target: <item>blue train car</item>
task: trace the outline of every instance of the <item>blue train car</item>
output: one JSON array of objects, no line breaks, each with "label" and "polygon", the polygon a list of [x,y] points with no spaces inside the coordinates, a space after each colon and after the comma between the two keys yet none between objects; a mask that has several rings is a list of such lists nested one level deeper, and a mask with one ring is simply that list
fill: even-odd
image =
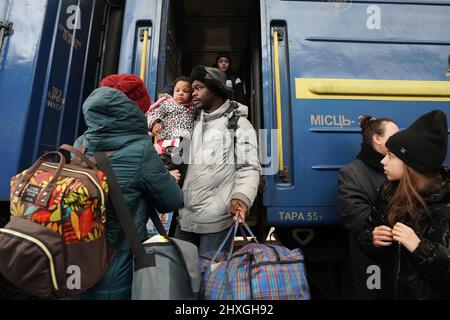
[{"label": "blue train car", "polygon": [[[0,200],[8,200],[8,183],[10,176],[28,166],[45,150],[55,149],[60,143],[71,143],[82,130],[81,104],[103,76],[114,72],[139,74],[144,78],[153,99],[178,76],[189,74],[192,67],[198,64],[212,65],[218,51],[231,51],[234,68],[245,83],[247,99],[254,127],[260,131],[260,152],[264,170],[261,192],[253,208],[260,236],[264,238],[269,227],[275,225],[277,237],[289,246],[301,245],[310,263],[322,264],[328,274],[330,262],[345,259],[346,235],[341,225],[336,205],[338,170],[355,158],[360,146],[359,116],[366,114],[392,118],[404,128],[425,111],[439,108],[450,114],[450,1],[439,0],[343,1],[309,0],[229,0],[129,0],[125,1],[87,0],[0,0],[0,21],[13,23],[11,32],[0,32],[0,124]],[[321,282],[333,283],[324,278]]]},{"label": "blue train car", "polygon": [[82,129],[81,105],[85,98],[96,87],[101,74],[115,72],[117,67],[118,51],[116,47],[120,42],[122,10],[117,14],[119,2],[115,1],[115,6],[109,5],[104,0],[44,0],[0,0],[0,22],[10,27],[0,29],[0,113],[1,117],[0,134],[0,201],[7,201],[9,197],[9,180],[12,175],[28,167],[43,152],[53,150],[63,143],[72,143]]},{"label": "blue train car", "polygon": [[[319,1],[284,1],[268,0],[261,7],[263,62],[263,92],[264,128],[276,128],[276,97],[281,101],[281,119],[279,127],[283,129],[283,166],[287,172],[287,179],[281,179],[276,176],[267,177],[264,198],[267,207],[269,223],[288,225],[327,225],[340,223],[336,211],[337,174],[340,168],[351,161],[358,152],[360,140],[358,117],[365,114],[387,117],[397,120],[402,127],[407,126],[422,113],[435,108],[449,112],[450,84],[447,71],[450,51],[450,26],[446,22],[450,13],[450,2],[379,1],[357,1],[336,3]],[[281,83],[279,93],[276,85],[277,77]],[[274,71],[276,67],[280,69],[279,75]]]},{"label": "blue train car", "polygon": [[[361,138],[358,117],[365,114],[391,118],[397,121],[400,127],[406,127],[420,115],[432,109],[440,109],[450,113],[450,83],[449,79],[450,27],[447,22],[450,12],[450,3],[446,1],[356,1],[335,3],[323,1],[290,1],[268,0],[261,3],[262,61],[264,128],[283,128],[283,162],[281,167],[286,170],[285,179],[279,175],[267,176],[264,197],[268,224],[282,226],[277,229],[278,238],[291,245],[300,242],[309,261],[318,262],[310,269],[321,291],[336,297],[340,286],[339,280],[346,254],[346,232],[339,225],[339,217],[336,206],[337,184],[339,169],[354,159],[359,150]],[[281,109],[278,114],[281,119],[277,125],[277,99]]]}]

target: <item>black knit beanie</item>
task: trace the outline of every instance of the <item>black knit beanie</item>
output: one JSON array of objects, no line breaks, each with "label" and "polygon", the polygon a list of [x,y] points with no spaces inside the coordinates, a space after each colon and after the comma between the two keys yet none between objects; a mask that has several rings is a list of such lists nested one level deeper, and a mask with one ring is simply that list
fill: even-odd
[{"label": "black knit beanie", "polygon": [[199,81],[203,83],[215,94],[219,96],[225,100],[229,98],[233,90],[226,86],[227,77],[225,73],[219,69],[210,67],[203,66],[202,64],[198,66],[194,67],[191,73],[191,77],[192,81]]},{"label": "black knit beanie", "polygon": [[216,57],[215,63],[215,67],[217,67],[218,62],[220,59],[221,58],[227,58],[230,64],[230,68],[231,66],[232,60],[231,53],[229,52],[219,52]]},{"label": "black knit beanie", "polygon": [[420,173],[428,175],[436,174],[440,169],[447,155],[448,133],[448,127],[446,114],[439,110],[434,110],[418,118],[410,127],[395,134],[388,139],[385,146],[394,154],[408,165]]}]

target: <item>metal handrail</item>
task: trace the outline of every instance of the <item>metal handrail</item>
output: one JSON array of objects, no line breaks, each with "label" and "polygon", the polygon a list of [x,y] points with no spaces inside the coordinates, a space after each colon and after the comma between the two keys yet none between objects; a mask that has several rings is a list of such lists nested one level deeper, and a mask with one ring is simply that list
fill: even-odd
[{"label": "metal handrail", "polygon": [[284,165],[283,142],[282,115],[281,96],[281,80],[280,71],[279,48],[279,38],[278,40],[279,35],[278,30],[274,29],[273,34],[274,52],[275,82],[276,107],[277,126],[278,132],[278,145],[279,167],[279,173],[282,173],[284,170]]},{"label": "metal handrail", "polygon": [[143,34],[142,39],[143,43],[141,57],[141,64],[140,75],[141,79],[145,82],[145,80],[147,65],[148,54],[147,53],[148,49],[148,45],[149,39],[148,40],[149,31],[147,27],[142,29]]},{"label": "metal handrail", "polygon": [[13,23],[8,21],[5,22],[1,21],[0,22],[0,53],[1,53],[3,45],[4,39],[4,37],[12,34],[13,27]]}]

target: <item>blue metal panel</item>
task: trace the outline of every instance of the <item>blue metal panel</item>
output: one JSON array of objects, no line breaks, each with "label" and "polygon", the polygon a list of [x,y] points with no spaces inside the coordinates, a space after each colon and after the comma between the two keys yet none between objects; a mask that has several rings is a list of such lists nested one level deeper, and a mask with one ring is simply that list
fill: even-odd
[{"label": "blue metal panel", "polygon": [[158,66],[158,59],[160,40],[163,4],[167,2],[163,0],[148,0],[144,1],[132,0],[127,0],[126,5],[123,26],[123,31],[121,51],[119,66],[119,73],[133,73],[139,75],[140,67],[142,47],[138,40],[139,36],[138,31],[140,27],[145,26],[151,27],[147,69],[145,79],[146,84],[153,101],[156,95],[157,76]]},{"label": "blue metal panel", "polygon": [[[84,75],[91,31],[95,1],[89,0],[26,0],[11,0],[7,19],[14,23],[14,34],[7,38],[0,62],[0,111],[2,116],[0,130],[0,152],[3,156],[0,162],[0,201],[8,200],[9,196],[9,178],[29,166],[42,152],[55,149],[62,143],[72,144],[78,132],[77,127],[79,111],[82,103]],[[78,6],[81,10],[79,27],[71,28],[76,19],[71,19],[76,13],[73,6]]]},{"label": "blue metal panel", "polygon": [[11,2],[11,0],[4,0],[0,1],[0,21],[5,21],[7,16],[9,15],[8,13],[10,8]]},{"label": "blue metal panel", "polygon": [[[54,43],[50,53],[49,66],[47,70],[47,79],[44,94],[41,103],[41,125],[40,132],[37,136],[36,145],[39,145],[39,149],[35,150],[34,158],[46,151],[54,150],[63,142],[72,143],[76,133],[76,119],[79,107],[79,98],[82,87],[83,70],[88,43],[89,29],[93,2],[91,1],[61,0],[55,27],[53,30]],[[80,29],[71,30],[66,26],[68,17],[67,10],[72,5],[79,5],[81,13],[81,18]]]},{"label": "blue metal panel", "polygon": [[14,23],[13,35],[6,37],[0,59],[0,112],[1,116],[0,135],[0,152],[1,156],[0,163],[0,200],[7,200],[9,196],[9,180],[12,175],[17,173],[22,153],[33,153],[33,141],[28,141],[24,145],[24,138],[27,130],[35,128],[33,124],[28,128],[27,119],[33,116],[36,124],[38,118],[35,111],[29,109],[32,94],[34,75],[38,59],[37,53],[40,47],[48,45],[47,39],[41,39],[42,32],[46,26],[46,20],[47,5],[49,12],[55,9],[56,1],[50,2],[44,0],[8,1],[2,0],[1,7],[5,7],[5,3],[8,3],[8,10],[5,18]]},{"label": "blue metal panel", "polygon": [[[333,78],[448,81],[445,70],[450,49],[450,26],[447,22],[450,15],[450,2],[436,2],[432,5],[415,4],[410,1],[399,3],[377,2],[367,3],[363,1],[353,2],[346,7],[337,7],[327,2],[266,0],[261,4],[264,123],[265,128],[275,128],[273,61],[270,29],[271,25],[285,25],[288,36],[287,44],[289,61],[286,66],[290,79],[289,86],[283,87],[283,114],[292,114],[290,119],[283,118],[284,127],[293,126],[293,137],[283,135],[287,145],[292,138],[293,151],[285,157],[293,159],[293,184],[284,184],[276,176],[267,176],[263,202],[268,208],[268,220],[270,224],[296,225],[335,224],[339,222],[336,206],[338,169],[353,160],[358,152],[361,141],[358,124],[358,116],[365,114],[387,117],[397,120],[400,127],[406,127],[420,115],[437,107],[450,114],[450,104],[445,102],[380,101],[360,100],[298,100],[295,94],[295,78]],[[350,119],[351,125],[344,127],[313,124],[312,117],[328,116]],[[370,29],[367,24],[371,14],[367,7],[375,4],[379,7],[381,15],[381,29]]]}]

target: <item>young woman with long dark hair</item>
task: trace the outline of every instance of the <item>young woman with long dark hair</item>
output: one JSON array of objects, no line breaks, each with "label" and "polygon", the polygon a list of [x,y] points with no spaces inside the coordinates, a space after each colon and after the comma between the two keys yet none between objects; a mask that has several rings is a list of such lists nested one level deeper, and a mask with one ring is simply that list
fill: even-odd
[{"label": "young woman with long dark hair", "polygon": [[388,153],[382,161],[388,181],[381,186],[375,206],[365,230],[359,237],[360,247],[368,256],[379,261],[389,262],[388,266],[381,270],[381,286],[387,287],[392,294],[391,298],[410,299],[448,299],[450,295],[450,179],[447,168],[442,166],[447,154],[448,128],[446,115],[441,111],[432,111],[420,117],[408,128],[392,136],[387,142]]}]

